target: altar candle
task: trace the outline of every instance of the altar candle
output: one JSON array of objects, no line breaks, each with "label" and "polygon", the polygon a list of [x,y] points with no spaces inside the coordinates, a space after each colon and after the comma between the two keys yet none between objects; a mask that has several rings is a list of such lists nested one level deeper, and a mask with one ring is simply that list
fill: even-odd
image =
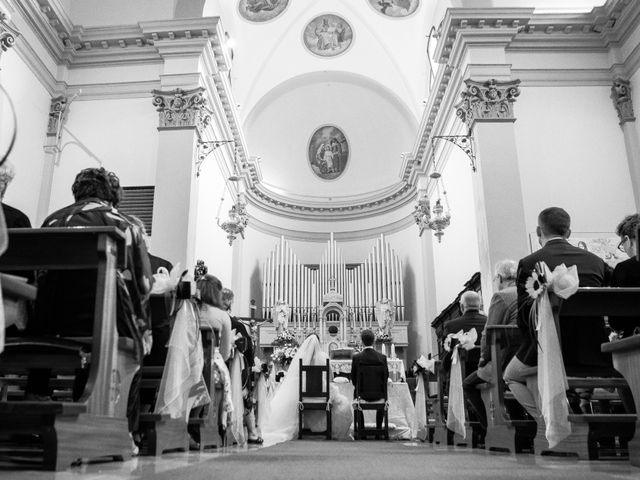
[{"label": "altar candle", "polygon": [[383,343],[382,346],[382,354],[385,355],[386,355],[386,344]]},{"label": "altar candle", "polygon": [[391,359],[396,359],[396,354],[395,347],[394,343],[391,343],[390,352]]}]

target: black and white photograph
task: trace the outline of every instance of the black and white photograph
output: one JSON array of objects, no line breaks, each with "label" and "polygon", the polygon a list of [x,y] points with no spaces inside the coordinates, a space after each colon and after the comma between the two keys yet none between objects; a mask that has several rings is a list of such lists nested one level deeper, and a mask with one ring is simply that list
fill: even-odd
[{"label": "black and white photograph", "polygon": [[0,0],[0,480],[639,480],[640,473],[640,0]]}]

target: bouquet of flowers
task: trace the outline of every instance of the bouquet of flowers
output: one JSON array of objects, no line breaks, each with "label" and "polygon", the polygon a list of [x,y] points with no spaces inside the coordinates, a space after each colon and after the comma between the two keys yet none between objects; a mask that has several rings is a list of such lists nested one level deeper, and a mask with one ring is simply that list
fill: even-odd
[{"label": "bouquet of flowers", "polygon": [[380,328],[376,330],[375,334],[375,338],[376,342],[381,343],[391,343],[393,339],[392,340],[392,336],[383,329],[381,328]]},{"label": "bouquet of flowers", "polygon": [[272,343],[274,349],[270,359],[274,362],[284,366],[288,366],[297,352],[298,348],[298,343],[294,335],[289,330],[282,330],[281,332]]}]

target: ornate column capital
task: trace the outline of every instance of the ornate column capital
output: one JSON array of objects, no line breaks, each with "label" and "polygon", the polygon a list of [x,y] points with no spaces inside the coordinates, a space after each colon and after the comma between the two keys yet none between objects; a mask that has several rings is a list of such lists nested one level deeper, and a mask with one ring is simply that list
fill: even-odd
[{"label": "ornate column capital", "polygon": [[51,99],[47,130],[47,136],[51,137],[55,137],[59,135],[62,125],[65,121],[67,116],[69,103],[68,101],[68,97],[62,95]]},{"label": "ornate column capital", "polygon": [[6,51],[14,45],[16,38],[21,34],[15,29],[7,24],[10,18],[9,13],[0,8],[0,47],[2,51]]},{"label": "ornate column capital", "polygon": [[616,77],[613,82],[611,89],[611,98],[620,120],[620,126],[627,122],[636,120],[634,114],[631,93],[630,81],[617,77]]},{"label": "ornate column capital", "polygon": [[166,128],[195,128],[200,131],[207,127],[211,119],[211,111],[207,105],[207,100],[204,95],[205,88],[201,87],[188,90],[184,90],[179,88],[169,91],[153,90],[153,104],[159,113],[159,129]]},{"label": "ornate column capital", "polygon": [[461,94],[461,101],[455,105],[457,115],[471,130],[475,122],[510,122],[515,121],[513,109],[513,104],[520,93],[519,85],[521,80],[503,82],[493,79],[483,82],[465,79],[466,88]]}]

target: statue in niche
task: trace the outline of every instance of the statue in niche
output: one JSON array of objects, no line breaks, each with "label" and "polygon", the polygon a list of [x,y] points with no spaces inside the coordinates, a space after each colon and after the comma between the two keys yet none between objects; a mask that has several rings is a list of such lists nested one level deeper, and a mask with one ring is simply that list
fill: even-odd
[{"label": "statue in niche", "polygon": [[273,308],[272,316],[274,323],[276,327],[277,335],[281,335],[285,331],[287,331],[289,317],[290,315],[290,307],[287,303],[282,300],[278,300]]},{"label": "statue in niche", "polygon": [[391,300],[384,298],[375,303],[375,315],[379,328],[379,332],[387,337],[391,338],[393,326],[395,322],[395,305]]}]

